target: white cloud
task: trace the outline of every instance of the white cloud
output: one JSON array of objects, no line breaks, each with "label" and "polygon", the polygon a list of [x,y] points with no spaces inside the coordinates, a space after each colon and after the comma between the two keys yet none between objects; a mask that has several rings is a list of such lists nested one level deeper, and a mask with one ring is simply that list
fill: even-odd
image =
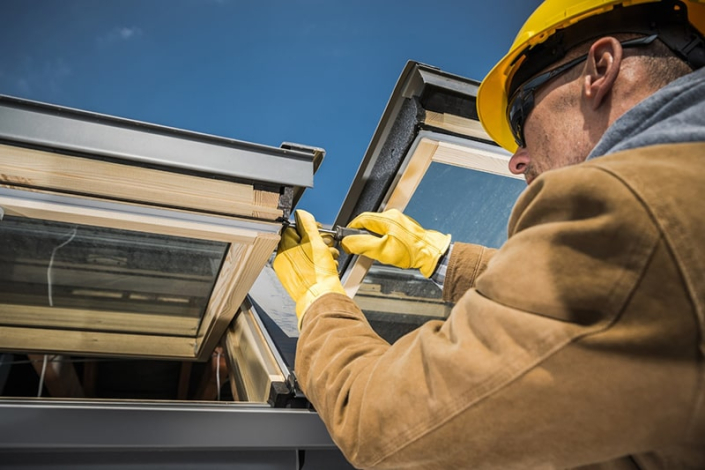
[{"label": "white cloud", "polygon": [[109,44],[118,42],[134,40],[142,36],[144,32],[139,28],[134,26],[130,27],[122,26],[113,29],[102,36],[98,37],[97,42],[100,44]]},{"label": "white cloud", "polygon": [[123,27],[118,30],[119,35],[122,39],[127,40],[133,37],[142,35],[141,34],[141,30],[137,28],[133,28]]}]

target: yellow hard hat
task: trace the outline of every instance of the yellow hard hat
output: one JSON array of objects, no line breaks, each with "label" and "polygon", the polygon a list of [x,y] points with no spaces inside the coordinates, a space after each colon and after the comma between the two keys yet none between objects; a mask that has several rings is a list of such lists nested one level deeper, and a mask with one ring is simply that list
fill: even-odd
[{"label": "yellow hard hat", "polygon": [[[556,49],[566,50],[577,45],[577,39],[583,41],[619,32],[634,32],[648,34],[647,29],[654,25],[645,25],[642,31],[623,25],[632,12],[659,7],[669,7],[673,13],[687,7],[687,20],[701,35],[705,34],[705,0],[545,0],[528,19],[516,37],[508,53],[498,62],[481,83],[477,96],[477,109],[480,120],[488,134],[502,147],[514,153],[518,147],[512,133],[507,115],[508,97],[513,90],[543,68],[560,59],[560,55],[553,58],[541,57],[555,54]],[[575,30],[581,30],[571,43],[558,46],[545,44]],[[525,67],[532,62],[543,62],[539,66]],[[699,58],[704,54],[703,47],[699,46]],[[519,69],[523,69],[520,75],[513,81]],[[534,72],[527,76],[527,67]],[[686,49],[685,45],[678,45],[679,49]],[[527,55],[531,55],[531,60],[527,60]],[[664,41],[673,50],[672,45]]]}]

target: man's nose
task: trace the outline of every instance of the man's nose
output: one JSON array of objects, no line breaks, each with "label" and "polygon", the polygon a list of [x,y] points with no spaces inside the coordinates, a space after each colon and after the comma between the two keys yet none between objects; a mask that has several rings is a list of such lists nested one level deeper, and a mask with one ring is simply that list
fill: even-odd
[{"label": "man's nose", "polygon": [[530,157],[528,152],[525,147],[519,147],[510,159],[509,162],[509,169],[512,173],[517,175],[525,173],[530,162]]}]

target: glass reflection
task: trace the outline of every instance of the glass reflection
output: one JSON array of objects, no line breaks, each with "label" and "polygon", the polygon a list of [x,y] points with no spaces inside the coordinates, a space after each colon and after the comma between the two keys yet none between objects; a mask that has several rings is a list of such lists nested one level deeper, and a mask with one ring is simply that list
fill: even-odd
[{"label": "glass reflection", "polygon": [[453,235],[453,241],[479,244],[497,249],[506,241],[508,220],[513,206],[521,192],[526,188],[526,183],[522,180],[445,164],[432,162],[404,212],[416,220],[424,227]]},{"label": "glass reflection", "polygon": [[[23,305],[27,312],[33,312],[35,322],[37,313],[48,314],[55,311],[77,310],[175,316],[201,319],[204,313],[224,256],[228,247],[226,243],[33,219],[6,216],[0,224],[0,325],[4,318],[16,318]],[[109,325],[101,325],[100,318],[95,318],[95,323],[86,325],[86,329],[111,329]],[[43,310],[47,307],[65,310]]]}]

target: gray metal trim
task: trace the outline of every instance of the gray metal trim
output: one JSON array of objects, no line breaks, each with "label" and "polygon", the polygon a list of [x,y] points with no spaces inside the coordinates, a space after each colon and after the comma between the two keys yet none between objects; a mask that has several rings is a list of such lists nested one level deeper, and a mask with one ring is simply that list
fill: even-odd
[{"label": "gray metal trim", "polygon": [[318,415],[312,411],[300,409],[279,409],[255,405],[235,403],[226,404],[154,403],[80,402],[37,400],[0,400],[0,450],[79,450],[102,449],[140,450],[157,449],[167,450],[188,449],[259,449],[336,448]]},{"label": "gray metal trim", "polygon": [[84,154],[128,160],[137,163],[148,164],[214,174],[261,182],[306,187],[313,187],[314,159],[321,150],[313,148],[310,152],[303,151],[303,146],[287,149],[271,147],[161,126],[0,95],[0,139]]},{"label": "gray metal trim", "polygon": [[237,450],[187,449],[159,450],[132,450],[128,452],[117,450],[92,450],[67,452],[62,450],[37,452],[32,450],[0,452],[0,465],[3,470],[44,470],[51,468],[66,470],[238,470],[354,470],[338,449],[244,449]]},{"label": "gray metal trim", "polygon": [[[419,68],[418,72],[423,82],[423,86],[432,85],[441,88],[454,91],[460,94],[470,96],[476,96],[480,82],[468,79],[440,71],[436,69],[430,70],[427,68]],[[416,90],[416,95],[420,94],[421,90]]]},{"label": "gray metal trim", "polygon": [[0,195],[11,199],[36,201],[52,203],[62,206],[104,210],[122,214],[147,216],[189,222],[206,224],[214,226],[252,230],[270,233],[278,233],[282,226],[277,223],[268,224],[256,221],[211,216],[166,209],[160,209],[123,203],[93,200],[75,197],[5,188],[0,188]]}]

